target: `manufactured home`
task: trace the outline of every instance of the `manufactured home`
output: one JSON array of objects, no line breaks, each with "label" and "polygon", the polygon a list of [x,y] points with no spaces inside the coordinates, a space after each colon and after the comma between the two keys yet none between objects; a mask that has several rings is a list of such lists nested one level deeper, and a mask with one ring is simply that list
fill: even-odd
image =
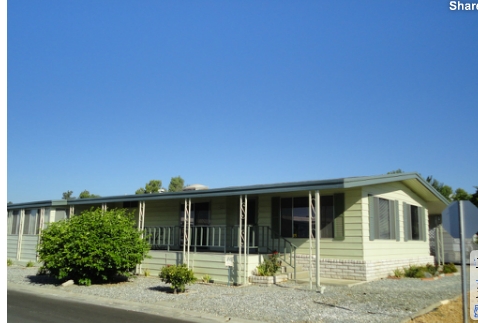
[{"label": "manufactured home", "polygon": [[210,275],[215,282],[247,284],[257,265],[271,252],[278,251],[291,278],[301,280],[318,273],[319,277],[368,281],[385,277],[397,269],[413,264],[421,265],[435,262],[434,257],[430,254],[429,231],[429,218],[440,214],[449,204],[438,192],[417,173],[402,173],[382,175],[210,189],[200,185],[181,192],[166,192],[154,194],[114,196],[89,199],[55,200],[8,204],[8,258],[18,262],[37,261],[36,249],[41,231],[49,223],[80,215],[82,211],[95,207],[106,209],[126,208],[134,212],[138,226],[151,246],[150,255],[138,268],[138,272],[147,269],[154,275],[164,266],[169,264],[186,263],[198,275]]}]

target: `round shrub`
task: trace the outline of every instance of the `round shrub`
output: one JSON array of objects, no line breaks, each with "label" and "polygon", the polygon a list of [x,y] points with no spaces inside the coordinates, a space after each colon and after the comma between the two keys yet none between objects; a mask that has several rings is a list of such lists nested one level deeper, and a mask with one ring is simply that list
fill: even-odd
[{"label": "round shrub", "polygon": [[77,284],[86,285],[112,281],[120,275],[128,276],[134,271],[135,267],[143,261],[149,250],[149,245],[141,236],[141,232],[137,230],[132,213],[128,213],[125,209],[114,209],[103,212],[100,208],[94,209],[93,208],[69,219],[52,223],[42,233],[38,250],[40,261],[44,263],[41,269],[57,279],[73,279]]},{"label": "round shrub", "polygon": [[174,291],[174,293],[183,292],[185,291],[185,285],[193,283],[198,279],[194,275],[193,271],[187,268],[186,264],[181,264],[179,265],[170,265],[164,266],[159,274],[160,280],[166,283],[171,284],[171,287]]}]

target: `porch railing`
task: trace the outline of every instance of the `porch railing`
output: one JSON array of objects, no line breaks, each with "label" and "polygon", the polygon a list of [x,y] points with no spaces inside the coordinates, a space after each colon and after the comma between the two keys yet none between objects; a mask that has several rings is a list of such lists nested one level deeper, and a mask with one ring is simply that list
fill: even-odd
[{"label": "porch railing", "polygon": [[[156,227],[145,227],[144,230],[145,239],[150,245],[152,249],[167,249],[168,251],[172,248],[179,248],[183,243],[183,227],[179,226],[158,226]],[[223,248],[225,253],[227,246],[227,226],[212,226],[201,225],[197,226],[191,226],[191,247],[193,247],[196,252],[198,247],[210,247]]]},{"label": "porch railing", "polygon": [[[291,267],[294,272],[294,279],[296,279],[296,273],[297,269],[296,262],[296,253],[297,247],[292,243],[275,232],[268,226],[261,226],[247,225],[247,231],[249,250],[256,249],[260,253],[269,253],[276,251],[280,254],[281,260]],[[205,225],[198,225],[196,226],[191,226],[191,245],[196,253],[198,248],[211,247],[221,249],[226,253],[228,248],[238,248],[240,236],[239,233],[239,226],[228,227],[224,225],[211,226]],[[160,249],[181,248],[183,241],[183,228],[179,226],[159,226],[155,227],[144,227],[145,238],[150,245],[152,249]],[[228,242],[228,235],[230,239]]]},{"label": "porch railing", "polygon": [[150,245],[152,249],[161,249],[165,248],[169,251],[171,247],[175,246],[177,241],[176,241],[179,234],[179,226],[161,226],[159,227],[144,227],[144,235],[146,240]]},{"label": "porch railing", "polygon": [[191,226],[192,233],[191,246],[193,246],[195,251],[197,250],[197,247],[212,247],[223,248],[226,254],[227,243],[226,245],[227,237],[227,226],[213,226],[199,225],[197,226]]}]

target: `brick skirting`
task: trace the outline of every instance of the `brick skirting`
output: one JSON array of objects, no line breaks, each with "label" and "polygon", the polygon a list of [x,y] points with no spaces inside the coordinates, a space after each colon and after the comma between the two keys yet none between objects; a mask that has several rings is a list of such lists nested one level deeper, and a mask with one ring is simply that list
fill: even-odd
[{"label": "brick skirting", "polygon": [[[370,281],[382,278],[386,278],[389,275],[393,275],[393,271],[398,268],[407,267],[411,265],[426,265],[427,263],[434,264],[434,256],[422,256],[424,257],[419,257],[385,260],[351,260],[329,259],[320,259],[320,276],[326,278],[347,279],[365,281]],[[310,265],[308,255],[297,255],[297,262],[298,270],[302,269],[307,271]],[[315,256],[312,256],[312,270],[315,270]]]}]

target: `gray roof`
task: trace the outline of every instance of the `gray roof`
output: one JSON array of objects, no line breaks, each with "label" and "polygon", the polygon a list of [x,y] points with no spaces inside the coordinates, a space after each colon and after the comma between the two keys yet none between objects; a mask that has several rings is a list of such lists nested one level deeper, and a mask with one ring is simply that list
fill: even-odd
[{"label": "gray roof", "polygon": [[270,184],[229,187],[213,189],[176,192],[168,192],[153,194],[124,195],[83,199],[61,200],[53,200],[8,204],[6,209],[34,208],[61,205],[100,204],[105,203],[131,201],[165,200],[172,199],[197,198],[227,196],[279,193],[314,190],[344,189],[396,182],[402,182],[419,196],[429,203],[436,205],[436,209],[444,209],[449,202],[417,173],[400,173],[396,174],[391,174],[371,176],[353,177],[322,180],[293,182]]}]

